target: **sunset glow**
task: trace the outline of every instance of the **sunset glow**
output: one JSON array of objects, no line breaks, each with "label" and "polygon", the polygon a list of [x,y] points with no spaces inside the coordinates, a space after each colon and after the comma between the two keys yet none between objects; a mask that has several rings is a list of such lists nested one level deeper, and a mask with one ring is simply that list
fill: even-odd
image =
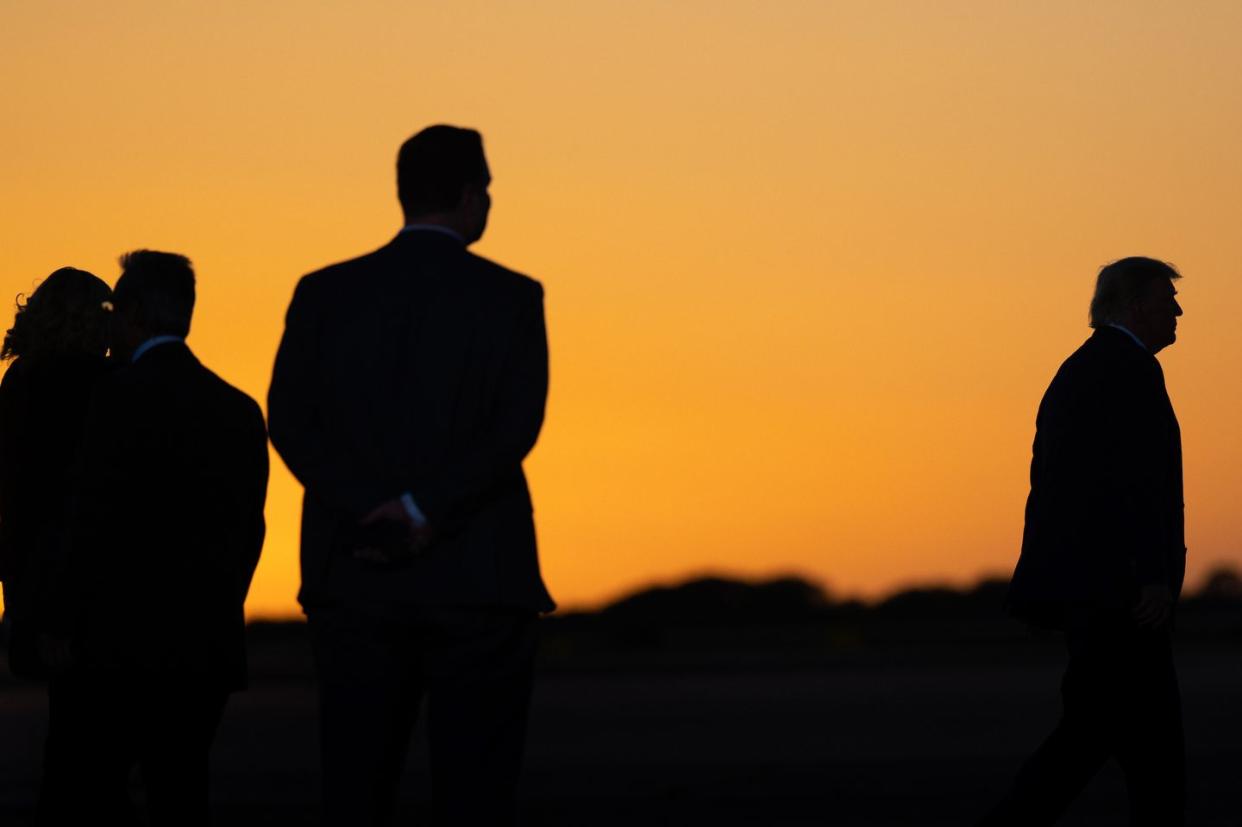
[{"label": "sunset glow", "polygon": [[[1184,436],[1190,586],[1216,563],[1242,564],[1242,378],[1242,327],[1230,315],[1242,298],[1239,185],[1242,180],[1242,6],[1235,3],[797,2],[468,2],[76,3],[57,1],[0,6],[0,92],[6,124],[0,135],[0,294],[8,327],[12,298],[61,265],[85,268],[114,283],[119,253],[142,247],[186,253],[199,273],[199,300],[189,344],[208,367],[263,402],[291,290],[302,273],[383,245],[401,226],[393,170],[398,144],[422,126],[441,121],[480,129],[494,174],[492,223],[476,251],[544,282],[553,384],[543,434],[528,464],[547,584],[563,607],[592,606],[644,584],[709,571],[751,576],[799,572],[841,594],[878,595],[899,586],[1009,573],[1018,552],[1036,405],[1059,363],[1087,337],[1086,310],[1097,267],[1131,253],[1168,259],[1182,271],[1180,341],[1160,356]],[[299,487],[274,455],[266,546],[248,605],[253,617],[296,614]]]}]

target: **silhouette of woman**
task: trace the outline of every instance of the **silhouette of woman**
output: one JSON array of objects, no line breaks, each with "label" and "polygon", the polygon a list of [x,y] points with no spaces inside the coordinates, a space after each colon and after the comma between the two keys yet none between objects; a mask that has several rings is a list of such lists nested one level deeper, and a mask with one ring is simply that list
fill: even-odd
[{"label": "silhouette of woman", "polygon": [[87,404],[94,383],[105,369],[111,289],[93,274],[71,268],[61,268],[44,280],[24,304],[19,294],[14,324],[4,337],[0,359],[14,359],[0,384],[0,578],[3,582],[11,672],[21,677],[40,677],[48,672],[38,653],[38,637],[45,626],[46,598],[65,521],[69,480]]}]

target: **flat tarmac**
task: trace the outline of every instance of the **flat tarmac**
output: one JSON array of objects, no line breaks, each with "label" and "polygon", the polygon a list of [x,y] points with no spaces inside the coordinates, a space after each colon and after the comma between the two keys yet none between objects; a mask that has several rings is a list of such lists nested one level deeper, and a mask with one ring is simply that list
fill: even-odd
[{"label": "flat tarmac", "polygon": [[[999,659],[896,655],[834,666],[804,667],[627,668],[545,671],[536,681],[523,792],[523,824],[608,827],[612,825],[969,825],[1002,793],[1023,759],[1053,727],[1058,717],[1061,659],[1044,646],[1023,657]],[[316,826],[318,786],[316,695],[309,680],[289,675],[256,679],[251,689],[232,697],[213,751],[214,824]],[[1191,825],[1242,826],[1242,652],[1219,649],[1179,653],[1188,749]],[[0,825],[29,825],[47,710],[38,686],[7,683],[0,687]],[[1065,825],[1122,825],[1128,823],[1124,782],[1111,762],[1060,822]],[[421,731],[414,737],[397,824],[422,824],[427,800],[425,742]]]}]

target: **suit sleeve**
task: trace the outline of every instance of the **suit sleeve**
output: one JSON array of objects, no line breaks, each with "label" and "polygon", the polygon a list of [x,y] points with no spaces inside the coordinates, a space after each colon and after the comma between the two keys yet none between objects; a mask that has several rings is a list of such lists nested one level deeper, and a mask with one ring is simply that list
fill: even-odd
[{"label": "suit sleeve", "polygon": [[442,463],[439,472],[431,475],[424,483],[410,486],[413,497],[433,528],[442,528],[464,518],[496,487],[521,476],[521,463],[536,442],[543,422],[548,386],[548,353],[542,288],[536,284],[527,296],[505,356],[491,413],[481,431],[461,447],[461,452]]},{"label": "suit sleeve", "polygon": [[1099,525],[1099,541],[1114,545],[1128,563],[1137,586],[1169,583],[1166,543],[1168,519],[1163,477],[1168,467],[1166,453],[1168,436],[1160,405],[1163,392],[1157,375],[1149,377],[1128,368],[1093,390],[1098,400],[1075,483],[1081,492],[1081,501],[1088,506]]},{"label": "suit sleeve", "polygon": [[353,469],[353,461],[333,448],[336,443],[326,431],[322,407],[325,393],[321,380],[323,370],[319,298],[305,278],[297,287],[287,313],[285,330],[278,350],[268,397],[268,425],[272,443],[293,474],[309,493],[357,520],[390,496]]},{"label": "suit sleeve", "polygon": [[1124,442],[1119,448],[1119,481],[1126,499],[1125,506],[1130,515],[1128,537],[1138,585],[1171,585],[1169,566],[1169,550],[1166,546],[1169,533],[1168,504],[1166,497],[1168,466],[1168,442],[1170,438],[1161,409],[1162,388],[1153,387],[1134,400],[1134,409],[1125,427],[1119,430],[1119,436]]},{"label": "suit sleeve", "polygon": [[256,404],[251,401],[248,413],[250,425],[245,446],[246,454],[243,460],[246,471],[244,479],[247,484],[241,495],[239,512],[242,519],[242,556],[238,573],[240,595],[243,601],[249,590],[250,584],[262,550],[266,532],[266,526],[264,512],[269,474],[269,463],[266,432],[261,412]]}]

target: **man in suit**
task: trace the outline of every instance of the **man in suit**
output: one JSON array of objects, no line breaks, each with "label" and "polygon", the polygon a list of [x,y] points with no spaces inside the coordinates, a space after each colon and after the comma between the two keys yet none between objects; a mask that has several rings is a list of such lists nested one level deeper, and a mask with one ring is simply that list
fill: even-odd
[{"label": "man in suit", "polygon": [[1051,825],[1109,757],[1116,757],[1126,775],[1133,824],[1176,825],[1184,821],[1185,771],[1179,690],[1170,647],[1170,627],[1185,568],[1180,432],[1156,354],[1175,341],[1179,308],[1174,283],[1180,276],[1172,266],[1150,258],[1130,257],[1109,264],[1100,271],[1090,313],[1094,333],[1060,368],[1039,406],[1022,549],[1007,598],[1010,611],[1031,623],[1064,631],[1069,659],[1062,686],[1063,715],[1056,729],[1022,769],[1010,793],[984,824]]},{"label": "man in suit", "polygon": [[244,686],[246,676],[243,605],[262,545],[268,465],[265,425],[257,403],[203,366],[186,345],[195,297],[195,278],[189,260],[180,255],[142,250],[125,255],[114,293],[113,355],[120,367],[98,385],[89,406],[55,611],[60,634],[45,645],[53,664],[68,672],[53,687],[51,727],[48,758],[62,770],[63,788],[45,790],[43,810],[52,823],[124,822],[133,816],[126,792],[131,767],[140,765],[152,825],[205,825],[208,820],[208,751],[229,693]]},{"label": "man in suit", "polygon": [[490,207],[489,173],[479,132],[434,125],[411,137],[399,151],[396,182],[406,224],[391,242],[370,254],[307,275],[299,282],[291,302],[268,396],[272,442],[304,488],[301,603],[308,616],[320,685],[325,807],[331,825],[378,825],[388,818],[421,696],[428,696],[433,805],[438,824],[511,824],[531,687],[536,615],[554,609],[538,565],[531,501],[522,465],[541,429],[547,386],[547,350],[540,284],[466,250],[484,231]]}]

